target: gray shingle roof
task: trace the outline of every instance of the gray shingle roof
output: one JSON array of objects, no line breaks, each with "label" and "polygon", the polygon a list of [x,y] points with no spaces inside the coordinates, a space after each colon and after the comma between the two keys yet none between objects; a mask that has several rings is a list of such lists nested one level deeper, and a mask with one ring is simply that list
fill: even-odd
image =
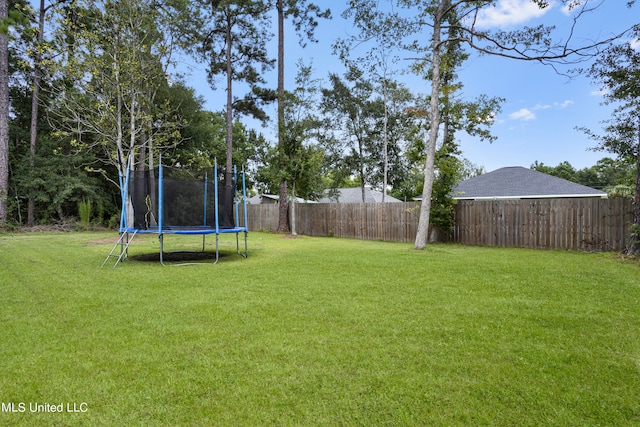
[{"label": "gray shingle roof", "polygon": [[527,168],[517,166],[515,167],[505,167],[461,182],[454,190],[454,199],[486,199],[501,198],[505,199],[532,198],[588,197],[608,197],[604,192]]},{"label": "gray shingle roof", "polygon": [[[264,194],[260,194],[252,197],[248,199],[248,204],[262,204],[279,203],[279,195]],[[297,197],[296,198],[296,203],[318,203],[315,201],[307,200]]]},{"label": "gray shingle roof", "polygon": [[[362,203],[362,191],[360,187],[354,188],[343,188],[335,189],[339,192],[338,203]],[[382,192],[365,187],[365,203],[382,203]],[[319,200],[319,203],[335,203],[336,199],[334,198],[324,197]],[[390,202],[402,202],[399,200],[388,195],[385,196],[385,203]]]}]

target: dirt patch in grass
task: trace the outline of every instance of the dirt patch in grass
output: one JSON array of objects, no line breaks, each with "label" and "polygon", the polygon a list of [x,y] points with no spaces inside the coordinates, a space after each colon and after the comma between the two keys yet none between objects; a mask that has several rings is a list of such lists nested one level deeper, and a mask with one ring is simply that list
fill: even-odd
[{"label": "dirt patch in grass", "polygon": [[[103,245],[110,244],[114,245],[118,242],[120,235],[115,232],[114,236],[107,237],[87,242],[87,245]],[[145,240],[150,239],[157,238],[157,234],[151,234],[147,235],[139,235],[135,236],[135,241]],[[130,236],[129,239],[131,241],[134,239]]]},{"label": "dirt patch in grass", "polygon": [[301,235],[284,234],[282,236],[283,239],[297,239],[305,237]]},{"label": "dirt patch in grass", "polygon": [[101,239],[88,242],[87,241],[87,245],[95,245],[112,244],[116,244],[119,238],[117,235],[113,237],[109,237]]}]

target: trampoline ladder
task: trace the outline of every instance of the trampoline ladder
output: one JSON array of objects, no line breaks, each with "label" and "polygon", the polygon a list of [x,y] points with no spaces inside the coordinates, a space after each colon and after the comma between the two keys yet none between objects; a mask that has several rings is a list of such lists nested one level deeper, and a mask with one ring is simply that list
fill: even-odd
[{"label": "trampoline ladder", "polygon": [[[129,239],[129,232],[121,233],[119,239],[112,249],[110,253],[103,262],[102,267],[103,267],[111,257],[116,257],[117,259],[114,265],[114,268],[121,262],[127,258],[128,254],[128,248],[130,244],[133,240],[138,230],[134,230]],[[119,247],[119,251],[115,250]]]}]

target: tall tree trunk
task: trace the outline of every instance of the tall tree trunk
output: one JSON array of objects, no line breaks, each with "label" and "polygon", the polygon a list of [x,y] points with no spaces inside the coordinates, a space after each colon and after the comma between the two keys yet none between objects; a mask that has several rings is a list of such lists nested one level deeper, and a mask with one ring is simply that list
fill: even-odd
[{"label": "tall tree trunk", "polygon": [[[284,9],[283,0],[277,0],[276,5],[277,10],[278,32],[278,41],[277,88],[277,109],[278,131],[278,143],[279,155],[283,157],[287,156],[284,144],[284,132],[285,128],[284,111],[285,107],[284,90]],[[288,213],[289,209],[287,190],[287,180],[283,179],[280,184],[279,191],[279,218],[277,232],[290,232]]]},{"label": "tall tree trunk", "polygon": [[231,59],[232,61],[232,40],[230,11],[227,16],[226,37],[227,41],[226,50],[226,59],[227,94],[226,111],[226,153],[225,176],[225,185],[231,185],[233,173],[232,174],[233,166],[233,95],[232,88],[233,80]]},{"label": "tall tree trunk", "polygon": [[[0,226],[6,224],[8,213],[7,203],[9,170],[9,91],[8,82],[9,78],[8,63],[8,35],[0,32]],[[7,19],[8,15],[8,0],[0,0],[0,21]]]},{"label": "tall tree trunk", "polygon": [[366,202],[365,201],[365,193],[366,195],[365,186],[365,175],[364,164],[363,145],[362,141],[359,137],[358,141],[359,159],[359,171],[358,171],[361,182],[361,193],[362,203]]},{"label": "tall tree trunk", "polygon": [[291,232],[292,236],[296,236],[297,235],[296,224],[296,198],[295,185],[295,181],[293,181],[292,184],[291,210],[290,216],[291,220]]},{"label": "tall tree trunk", "polygon": [[383,77],[383,90],[384,108],[383,131],[383,184],[382,201],[384,204],[386,198],[388,182],[388,113],[388,95],[386,77],[386,71]]},{"label": "tall tree trunk", "polygon": [[287,182],[288,181],[284,180],[280,183],[279,192],[279,214],[278,219],[279,223],[276,232],[290,232],[289,221],[289,210]]},{"label": "tall tree trunk", "polygon": [[450,5],[450,0],[442,0],[439,5],[434,18],[432,45],[432,83],[430,105],[430,122],[429,139],[427,145],[424,185],[417,232],[414,247],[417,249],[423,249],[427,246],[429,231],[429,224],[431,205],[431,200],[435,171],[435,151],[440,123],[439,100],[440,87],[441,41],[441,33],[444,16]]}]

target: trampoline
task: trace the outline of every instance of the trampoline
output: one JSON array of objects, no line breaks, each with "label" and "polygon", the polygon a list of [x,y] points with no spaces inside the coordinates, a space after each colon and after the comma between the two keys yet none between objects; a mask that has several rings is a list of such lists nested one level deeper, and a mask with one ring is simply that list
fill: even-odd
[{"label": "trampoline", "polygon": [[[102,265],[106,264],[111,257],[117,258],[114,267],[128,258],[128,247],[137,234],[157,234],[159,239],[159,260],[161,265],[180,265],[196,263],[166,264],[164,256],[164,236],[173,234],[178,235],[202,235],[202,252],[205,252],[205,239],[207,235],[215,235],[215,254],[214,265],[220,258],[219,235],[224,234],[235,234],[237,254],[246,258],[248,254],[247,239],[248,229],[246,184],[244,167],[238,175],[237,167],[230,173],[219,170],[216,163],[212,168],[195,173],[179,168],[163,168],[161,160],[159,166],[151,170],[127,170],[126,175],[120,177],[122,204],[119,232],[119,239]],[[241,251],[240,233],[244,235],[244,247]]]}]

